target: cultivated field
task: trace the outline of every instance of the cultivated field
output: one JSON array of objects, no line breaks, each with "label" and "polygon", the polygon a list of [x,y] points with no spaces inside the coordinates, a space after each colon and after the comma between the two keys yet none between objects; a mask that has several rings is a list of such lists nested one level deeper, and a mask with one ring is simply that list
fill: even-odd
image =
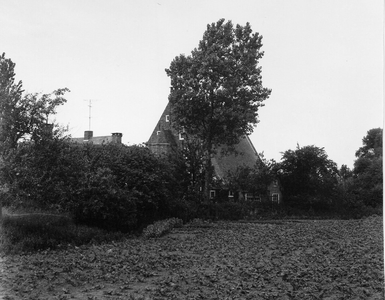
[{"label": "cultivated field", "polygon": [[161,238],[145,240],[141,238],[128,239],[118,243],[42,252],[36,254],[4,257],[1,262],[1,286],[4,299],[330,299],[384,299],[383,252],[383,230],[381,217],[372,217],[363,220],[281,221],[266,223],[232,223],[224,222],[205,224],[186,225]]}]

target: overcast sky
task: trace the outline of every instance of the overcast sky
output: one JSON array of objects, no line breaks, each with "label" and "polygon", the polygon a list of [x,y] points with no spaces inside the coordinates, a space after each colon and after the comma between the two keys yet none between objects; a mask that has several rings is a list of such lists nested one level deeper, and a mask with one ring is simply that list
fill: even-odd
[{"label": "overcast sky", "polygon": [[253,30],[262,34],[265,54],[261,61],[263,85],[273,90],[271,95],[259,112],[260,122],[250,137],[258,152],[264,152],[266,158],[280,160],[283,152],[300,146],[313,145],[324,148],[331,159],[340,165],[353,166],[355,152],[362,144],[362,139],[369,129],[383,127],[383,24],[384,6],[382,0],[252,0],[248,1],[170,0],[112,0],[0,0],[0,50],[15,62],[17,79],[22,81],[26,92],[51,92],[57,88],[68,87],[71,91],[67,96],[68,102],[57,112],[56,121],[67,126],[73,137],[81,137],[89,125],[88,100],[92,100],[91,128],[95,136],[123,132],[123,142],[127,144],[139,144],[147,141],[167,103],[170,86],[170,81],[164,70],[169,67],[173,58],[183,53],[187,55],[198,45],[208,24],[224,18],[242,26],[249,22]]}]

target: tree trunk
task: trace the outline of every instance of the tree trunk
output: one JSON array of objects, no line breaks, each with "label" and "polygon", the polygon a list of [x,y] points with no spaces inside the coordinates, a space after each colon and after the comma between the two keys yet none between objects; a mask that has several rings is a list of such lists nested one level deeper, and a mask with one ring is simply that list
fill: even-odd
[{"label": "tree trunk", "polygon": [[210,194],[212,178],[212,164],[211,160],[212,146],[212,142],[210,141],[208,141],[207,146],[205,157],[205,174],[204,193],[204,200],[207,202],[211,201],[210,200]]}]

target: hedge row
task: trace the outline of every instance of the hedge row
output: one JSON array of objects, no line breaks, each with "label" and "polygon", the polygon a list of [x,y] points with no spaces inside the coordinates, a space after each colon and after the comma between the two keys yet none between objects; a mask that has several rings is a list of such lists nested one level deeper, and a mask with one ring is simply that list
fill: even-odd
[{"label": "hedge row", "polygon": [[[1,174],[7,185],[4,205],[16,208],[31,209],[69,213],[73,215],[77,223],[91,225],[111,230],[130,231],[144,226],[156,220],[172,215],[175,199],[179,198],[182,191],[181,183],[175,181],[173,165],[166,160],[156,157],[145,147],[141,146],[76,144],[68,140],[57,139],[38,144],[28,143],[22,144],[14,151],[9,154],[5,163],[1,167]],[[187,212],[183,212],[186,218]]]}]

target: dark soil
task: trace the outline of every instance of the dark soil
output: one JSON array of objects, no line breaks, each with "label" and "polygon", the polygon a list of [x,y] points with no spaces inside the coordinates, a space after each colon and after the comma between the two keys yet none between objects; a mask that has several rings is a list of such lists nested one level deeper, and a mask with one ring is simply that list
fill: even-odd
[{"label": "dark soil", "polygon": [[6,256],[0,262],[0,286],[3,299],[330,299],[384,299],[383,226],[382,217],[371,217],[363,220],[319,220],[315,221],[255,223],[218,222],[204,227],[185,226],[164,237],[146,240],[141,238],[131,239],[115,243],[93,246],[73,247],[65,250],[45,251],[28,255]]}]

